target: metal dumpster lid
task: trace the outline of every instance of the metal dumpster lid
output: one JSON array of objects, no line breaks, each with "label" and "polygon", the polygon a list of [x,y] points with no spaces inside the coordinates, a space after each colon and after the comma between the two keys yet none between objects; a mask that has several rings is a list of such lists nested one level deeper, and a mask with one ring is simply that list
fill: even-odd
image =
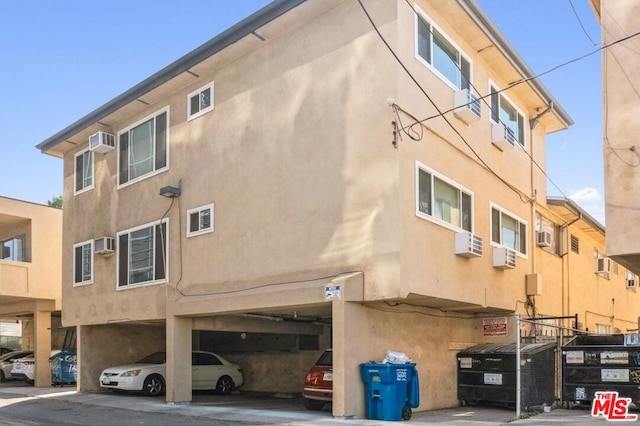
[{"label": "metal dumpster lid", "polygon": [[563,347],[582,346],[624,346],[624,334],[608,335],[589,335],[585,334],[583,335],[578,335],[573,338],[566,343]]},{"label": "metal dumpster lid", "polygon": [[[481,344],[465,349],[457,354],[459,355],[484,354],[515,354],[517,350],[517,343],[509,343],[507,344]],[[556,343],[529,343],[520,345],[521,353],[526,354],[533,354],[556,348]]]}]

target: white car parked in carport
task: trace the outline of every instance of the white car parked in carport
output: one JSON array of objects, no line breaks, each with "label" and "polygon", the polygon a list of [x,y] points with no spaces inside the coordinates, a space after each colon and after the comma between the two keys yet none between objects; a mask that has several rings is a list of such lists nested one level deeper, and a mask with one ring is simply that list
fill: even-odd
[{"label": "white car parked in carport", "polygon": [[[157,396],[165,393],[166,361],[166,352],[156,352],[146,357],[134,364],[111,367],[104,370],[100,376],[100,387],[124,391],[141,391],[150,396]],[[215,390],[220,393],[227,394],[243,384],[242,368],[236,364],[230,362],[218,355],[210,352],[200,351],[192,351],[192,390]]]}]

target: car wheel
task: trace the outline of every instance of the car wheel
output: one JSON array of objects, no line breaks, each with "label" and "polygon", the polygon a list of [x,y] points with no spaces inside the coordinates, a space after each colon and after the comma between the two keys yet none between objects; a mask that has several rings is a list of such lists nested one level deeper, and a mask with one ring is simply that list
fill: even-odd
[{"label": "car wheel", "polygon": [[34,385],[34,380],[30,379],[25,379],[25,382],[29,385]]},{"label": "car wheel", "polygon": [[229,394],[234,387],[234,384],[232,379],[228,376],[223,376],[221,377],[220,377],[216,385],[216,390],[218,393],[225,394]]},{"label": "car wheel", "polygon": [[317,411],[322,409],[324,405],[323,401],[309,399],[307,398],[303,398],[305,408],[310,409],[308,410],[313,410]]},{"label": "car wheel", "polygon": [[165,385],[164,380],[161,375],[154,374],[147,377],[144,382],[143,387],[143,391],[145,395],[150,396],[157,396],[162,395],[165,391]]}]

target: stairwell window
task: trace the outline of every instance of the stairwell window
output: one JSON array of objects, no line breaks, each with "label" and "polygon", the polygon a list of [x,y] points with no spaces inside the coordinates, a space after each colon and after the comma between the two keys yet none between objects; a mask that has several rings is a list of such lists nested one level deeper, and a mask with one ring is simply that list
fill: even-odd
[{"label": "stairwell window", "polygon": [[463,55],[461,51],[441,30],[436,27],[423,11],[416,7],[415,22],[416,43],[415,44],[415,54],[417,59],[428,67],[431,68],[449,84],[456,89],[469,89],[471,77],[471,62]]},{"label": "stairwell window", "polygon": [[212,232],[214,231],[214,207],[213,203],[208,205],[188,210],[187,213],[187,237],[190,237]]},{"label": "stairwell window", "polygon": [[473,195],[470,191],[445,177],[438,174],[417,161],[416,166],[416,215],[421,218],[448,225],[457,230],[463,229],[472,233],[472,201]]},{"label": "stairwell window", "polygon": [[94,187],[93,178],[93,152],[88,149],[80,152],[75,155],[74,167],[74,172],[75,176],[74,180],[75,184],[74,189],[74,194],[78,194],[89,190]]},{"label": "stairwell window", "polygon": [[214,109],[214,88],[213,81],[207,85],[191,93],[187,97],[187,119],[191,120],[200,116]]},{"label": "stairwell window", "polygon": [[118,237],[118,289],[128,288],[136,286],[154,284],[166,282],[168,271],[168,219],[164,219],[161,223],[154,223],[119,232]]},{"label": "stairwell window", "polygon": [[168,107],[136,123],[118,134],[118,167],[119,173],[118,184],[121,186],[138,181],[162,171],[168,167],[168,154],[169,140],[168,133],[169,109]]},{"label": "stairwell window", "polygon": [[73,245],[74,252],[73,265],[74,276],[73,285],[76,286],[91,284],[93,281],[93,240],[83,242]]},{"label": "stairwell window", "polygon": [[527,223],[521,219],[496,206],[491,206],[491,228],[492,242],[499,245],[513,250],[523,255],[527,255]]},{"label": "stairwell window", "polygon": [[507,132],[510,132],[513,137],[522,147],[526,146],[525,140],[524,117],[509,99],[501,93],[499,91],[494,85],[490,85],[491,101],[491,121],[495,123],[502,123],[505,127]]}]

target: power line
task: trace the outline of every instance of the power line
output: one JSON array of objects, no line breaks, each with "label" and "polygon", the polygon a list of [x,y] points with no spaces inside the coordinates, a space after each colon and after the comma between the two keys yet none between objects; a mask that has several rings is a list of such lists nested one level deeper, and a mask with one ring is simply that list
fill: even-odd
[{"label": "power line", "polygon": [[357,0],[361,8],[377,34],[381,40],[399,64],[432,105],[447,124],[465,144],[476,157],[485,167],[490,172],[510,189],[515,193],[516,193],[523,203],[527,203],[531,200],[523,199],[522,193],[494,171],[480,156],[470,144],[442,112],[438,106],[428,94],[396,54],[386,40],[379,30],[363,4],[361,0]]},{"label": "power line", "polygon": [[596,44],[590,36],[586,30],[575,8],[572,0],[569,0],[569,3],[577,20],[585,35],[589,40],[592,44],[594,46],[598,45]]}]

